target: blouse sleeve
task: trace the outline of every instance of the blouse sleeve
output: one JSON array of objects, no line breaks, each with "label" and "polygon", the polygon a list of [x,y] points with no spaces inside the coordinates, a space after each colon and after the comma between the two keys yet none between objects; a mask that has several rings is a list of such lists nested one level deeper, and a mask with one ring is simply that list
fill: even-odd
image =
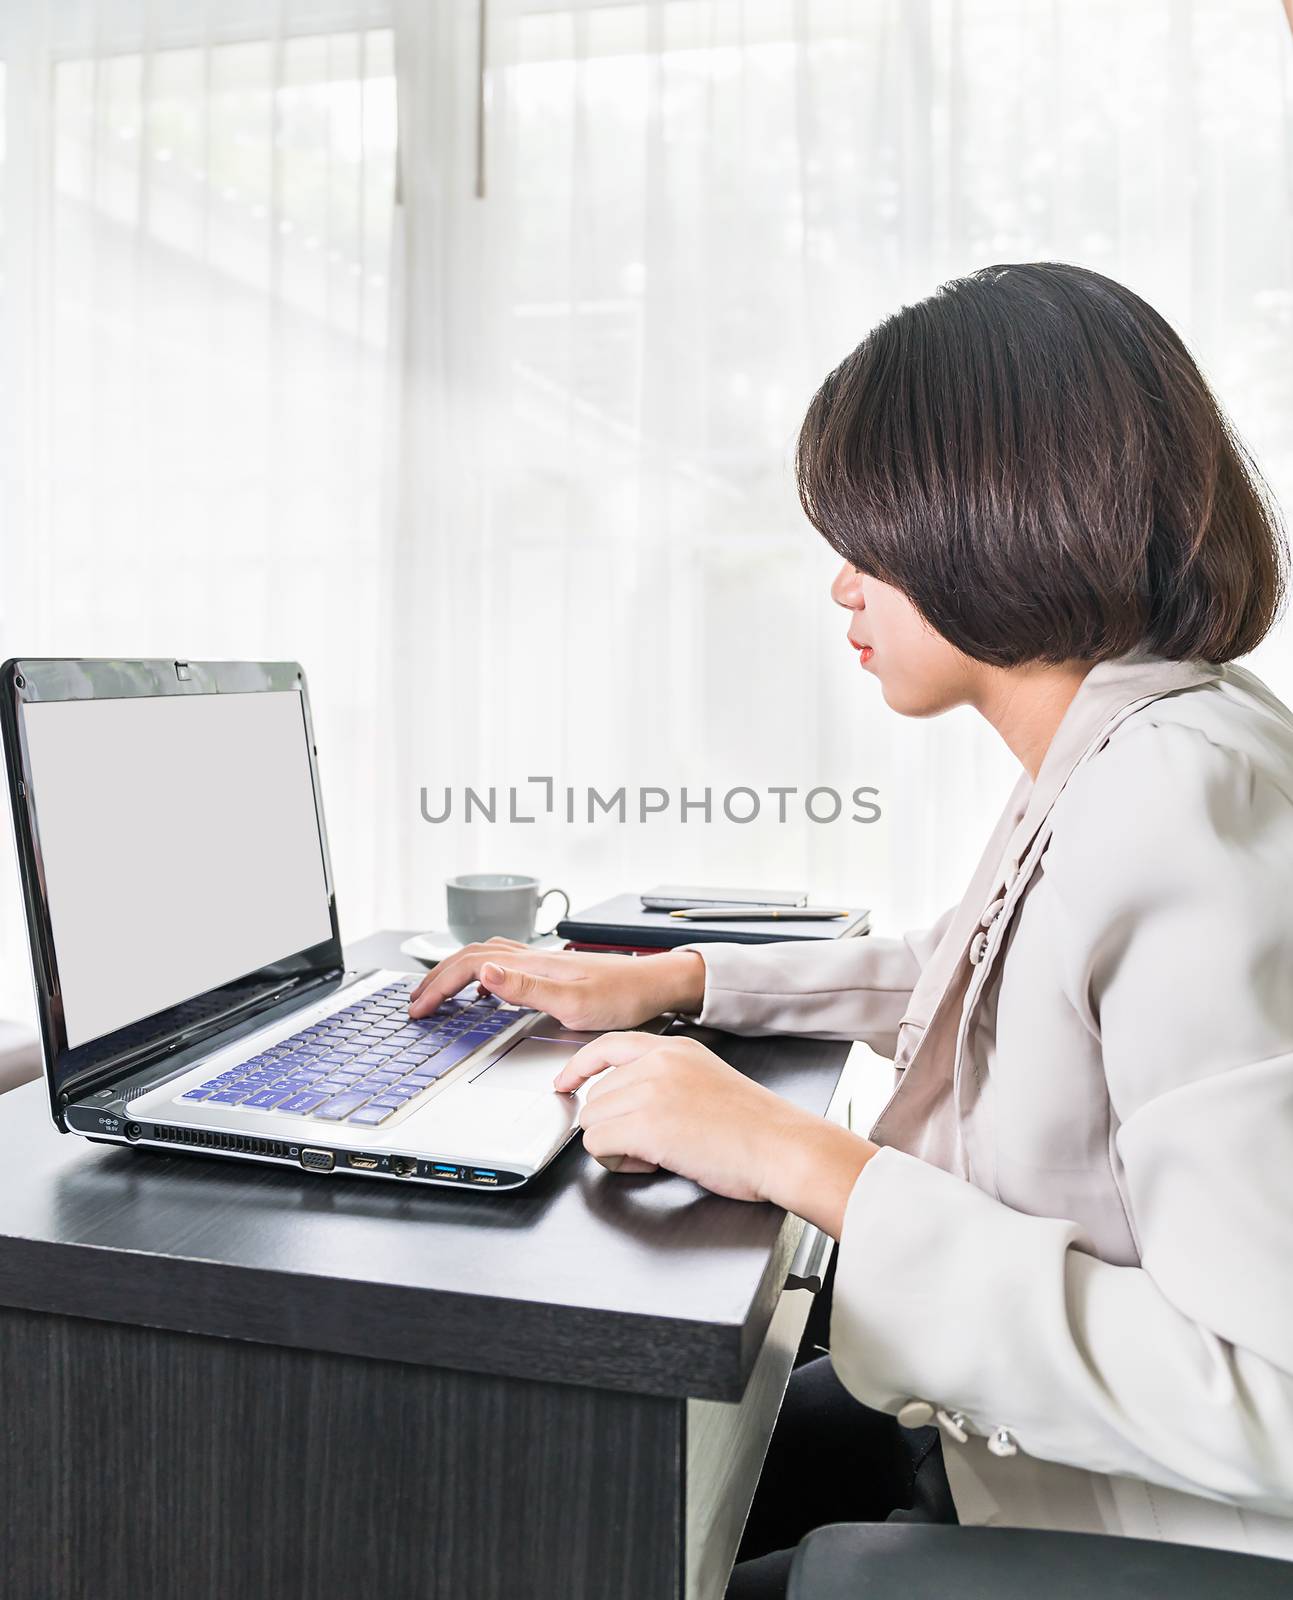
[{"label": "blouse sleeve", "polygon": [[685,946],[701,955],[706,969],[704,1004],[698,1019],[701,1024],[745,1035],[796,1034],[833,1040],[862,1040],[882,1055],[893,1056],[898,1028],[921,970],[940,940],[954,912],[949,911],[933,927],[892,940],[867,936],[836,941],[780,941],[762,945],[711,943]]}]

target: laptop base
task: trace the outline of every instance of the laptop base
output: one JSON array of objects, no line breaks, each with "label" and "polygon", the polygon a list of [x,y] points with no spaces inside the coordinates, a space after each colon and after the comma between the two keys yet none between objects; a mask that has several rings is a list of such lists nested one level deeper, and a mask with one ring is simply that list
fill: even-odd
[{"label": "laptop base", "polygon": [[283,1167],[295,1167],[314,1173],[489,1190],[515,1189],[527,1183],[534,1173],[440,1161],[412,1154],[388,1151],[359,1151],[316,1141],[303,1143],[195,1128],[180,1128],[156,1122],[125,1120],[124,1112],[76,1104],[66,1111],[67,1130],[97,1142],[173,1154],[223,1155]]}]

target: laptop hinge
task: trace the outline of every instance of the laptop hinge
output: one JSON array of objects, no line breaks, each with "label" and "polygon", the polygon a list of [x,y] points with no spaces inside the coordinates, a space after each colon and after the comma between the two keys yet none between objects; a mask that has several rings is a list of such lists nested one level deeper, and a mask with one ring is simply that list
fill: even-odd
[{"label": "laptop hinge", "polygon": [[198,1025],[162,1036],[84,1072],[63,1087],[59,1097],[61,1104],[67,1105],[89,1093],[113,1085],[125,1075],[163,1064],[181,1050],[217,1036],[241,1019],[253,1016],[293,993],[305,993],[317,986],[333,982],[345,974],[342,968],[330,972],[300,975],[229,1007]]}]

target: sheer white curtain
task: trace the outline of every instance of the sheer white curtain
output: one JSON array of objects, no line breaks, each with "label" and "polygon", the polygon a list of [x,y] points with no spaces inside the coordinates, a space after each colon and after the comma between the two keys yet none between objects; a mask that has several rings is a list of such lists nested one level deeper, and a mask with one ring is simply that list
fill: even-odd
[{"label": "sheer white curtain", "polygon": [[[1293,349],[1290,37],[1275,0],[777,0],[489,1],[483,110],[485,198],[478,198],[477,8],[397,4],[407,267],[400,636],[417,690],[404,701],[397,876],[419,907],[446,867],[538,870],[583,896],[654,880],[807,884],[824,897],[868,901],[891,926],[928,918],[956,895],[1014,772],[969,712],[922,726],[889,715],[849,654],[825,590],[835,563],[796,508],[789,463],[795,430],[815,384],[882,314],[955,274],[996,260],[1076,259],[1130,282],[1184,330],[1285,499],[1293,500]],[[427,826],[412,810],[414,785],[522,783],[536,773],[577,788],[660,785],[674,792],[673,822]],[[676,820],[679,789],[878,786],[881,823],[755,822]],[[1264,653],[1276,686],[1293,691],[1288,634]]]},{"label": "sheer white curtain", "polygon": [[[849,656],[825,593],[834,562],[797,510],[788,460],[802,410],[820,377],[889,309],[985,261],[1053,256],[1100,266],[1146,293],[1189,337],[1287,503],[1293,501],[1293,345],[1290,36],[1277,0],[854,0],[490,0],[482,75],[478,0],[7,0],[0,11],[4,143],[0,222],[0,650],[33,653],[299,656],[311,674],[344,931],[440,920],[442,876],[476,866],[534,870],[582,898],[659,879],[806,884],[823,896],[865,899],[891,927],[927,918],[956,893],[1012,772],[968,715],[912,725],[887,714]],[[532,775],[575,790],[664,789],[671,809],[654,820],[520,821],[425,823],[418,790],[524,786]],[[0,854],[0,1015],[26,1009],[25,955],[8,852]],[[806,822],[804,790],[879,788],[880,824]],[[747,825],[723,818],[720,797],[736,787],[800,791]],[[1263,653],[1275,686],[1293,695],[1293,656],[1282,637]],[[397,82],[402,204],[394,195]]]},{"label": "sheer white curtain", "polygon": [[[388,792],[379,779],[378,668],[389,579],[382,518],[396,125],[393,39],[383,7],[360,0],[307,6],[294,0],[9,0],[0,11],[0,57],[5,61],[4,270],[0,318],[0,652],[34,654],[301,658],[311,678],[337,870],[352,934],[377,917],[374,835]],[[25,955],[10,848],[0,856],[0,1016],[28,1008]]]}]

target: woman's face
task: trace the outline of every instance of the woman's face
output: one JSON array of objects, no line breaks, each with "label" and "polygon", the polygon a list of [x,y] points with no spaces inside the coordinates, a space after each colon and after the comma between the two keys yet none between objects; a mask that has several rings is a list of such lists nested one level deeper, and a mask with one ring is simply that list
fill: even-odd
[{"label": "woman's face", "polygon": [[931,716],[973,700],[977,668],[981,667],[934,631],[901,591],[844,564],[830,588],[833,600],[851,613],[847,640],[858,653],[861,667],[878,678],[886,703],[899,713],[911,716]]}]

